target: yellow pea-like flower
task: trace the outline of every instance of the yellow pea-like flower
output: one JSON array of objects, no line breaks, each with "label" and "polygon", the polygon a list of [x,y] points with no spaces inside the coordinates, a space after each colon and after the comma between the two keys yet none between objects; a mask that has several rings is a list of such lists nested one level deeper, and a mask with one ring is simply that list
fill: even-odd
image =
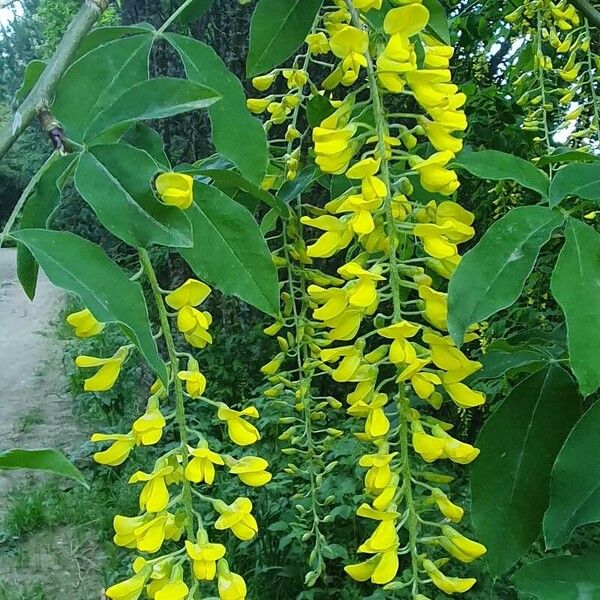
[{"label": "yellow pea-like flower", "polygon": [[218,454],[210,450],[207,444],[205,443],[196,449],[190,448],[188,453],[192,456],[185,470],[185,476],[187,480],[197,483],[206,482],[209,486],[213,483],[215,475],[215,469],[214,465],[224,465],[223,458]]},{"label": "yellow pea-like flower", "polygon": [[439,544],[448,552],[453,556],[462,562],[469,563],[484,555],[487,551],[486,547],[479,543],[469,539],[448,525],[442,526],[442,535],[439,539]]},{"label": "yellow pea-like flower", "polygon": [[106,324],[97,321],[93,315],[87,308],[78,312],[69,314],[66,319],[67,323],[74,328],[74,332],[77,337],[84,338],[92,337],[102,332]]},{"label": "yellow pea-like flower", "polygon": [[238,475],[241,481],[247,485],[254,487],[259,487],[264,485],[272,479],[272,474],[265,470],[269,467],[268,461],[260,457],[246,456],[234,462],[230,467],[230,473]]},{"label": "yellow pea-like flower", "polygon": [[246,102],[247,107],[249,111],[255,114],[260,114],[264,113],[272,102],[272,98],[273,97],[269,96],[264,98],[248,98]]},{"label": "yellow pea-like flower", "polygon": [[193,566],[194,576],[200,581],[212,581],[216,575],[217,567],[217,561],[224,557],[227,549],[222,544],[210,543],[206,531],[201,529],[196,543],[186,539],[185,545],[187,554],[193,562]]},{"label": "yellow pea-like flower", "polygon": [[215,509],[221,514],[215,523],[214,527],[219,530],[231,529],[232,533],[241,540],[246,541],[251,539],[258,533],[258,526],[254,517],[251,513],[253,506],[249,498],[241,497],[235,500],[230,506],[219,500],[214,502]]},{"label": "yellow pea-like flower", "polygon": [[433,584],[439,589],[446,593],[451,595],[455,593],[464,593],[472,588],[476,581],[474,578],[465,578],[447,577],[438,569],[432,561],[427,559],[423,561],[423,567],[431,579]]},{"label": "yellow pea-like flower", "polygon": [[384,585],[390,582],[396,577],[399,566],[398,556],[396,546],[388,551],[376,554],[376,555],[364,562],[346,566],[344,570],[354,579],[362,582],[370,579],[373,584]]},{"label": "yellow pea-like flower", "polygon": [[192,177],[184,173],[169,172],[160,174],[155,181],[156,189],[164,204],[186,210],[193,204],[193,187],[194,181]]},{"label": "yellow pea-like flower", "polygon": [[167,507],[169,500],[169,492],[165,481],[166,476],[172,473],[173,467],[167,466],[157,470],[152,473],[146,473],[142,471],[135,472],[129,479],[130,484],[141,482],[146,482],[140,495],[139,500],[140,510],[152,513],[157,513],[163,511]]},{"label": "yellow pea-like flower", "polygon": [[246,421],[243,417],[259,418],[259,413],[254,406],[238,411],[231,409],[224,404],[220,404],[217,414],[218,419],[225,422],[227,426],[229,436],[233,442],[241,446],[251,445],[260,439],[260,434],[254,426]]},{"label": "yellow pea-like flower", "polygon": [[434,488],[432,491],[432,497],[441,513],[447,518],[456,523],[460,522],[464,515],[464,510],[459,506],[451,502],[447,495],[438,488]]},{"label": "yellow pea-like flower", "polygon": [[172,309],[179,310],[184,307],[189,306],[195,307],[205,301],[212,291],[210,287],[201,281],[194,279],[188,279],[180,286],[165,297],[165,301]]},{"label": "yellow pea-like flower", "polygon": [[312,33],[307,36],[305,41],[308,45],[311,54],[315,55],[326,54],[329,50],[329,42],[327,37],[324,32],[319,32],[315,33]]},{"label": "yellow pea-like flower", "polygon": [[145,413],[134,422],[132,426],[132,430],[138,443],[146,446],[156,444],[161,439],[163,430],[166,424],[166,421],[160,410],[159,401],[157,397],[153,396],[149,400]]},{"label": "yellow pea-like flower", "polygon": [[188,598],[189,590],[188,586],[184,581],[184,576],[183,569],[179,564],[172,569],[169,580],[157,590],[154,596],[154,600],[185,600]]},{"label": "yellow pea-like flower", "polygon": [[114,585],[108,588],[105,593],[107,598],[114,600],[137,600],[140,596],[149,577],[149,572],[144,570],[130,578]]},{"label": "yellow pea-like flower", "polygon": [[410,4],[410,5],[389,10],[386,15],[384,22],[384,30],[388,35],[401,34],[407,37],[410,37],[422,31],[429,21],[429,12],[427,8],[421,4]]},{"label": "yellow pea-like flower", "polygon": [[122,347],[110,358],[99,358],[83,355],[78,356],[75,361],[76,365],[81,368],[87,368],[100,367],[96,373],[91,377],[85,380],[84,385],[85,391],[92,391],[97,392],[102,391],[106,391],[112,388],[118,378],[121,368],[129,353],[128,348]]},{"label": "yellow pea-like flower", "polygon": [[108,449],[94,454],[94,460],[100,464],[111,466],[117,466],[123,463],[127,458],[136,444],[136,438],[132,431],[127,434],[104,434],[96,433],[92,435],[91,440],[93,442],[113,441],[113,443]]},{"label": "yellow pea-like flower", "polygon": [[185,382],[186,392],[193,398],[198,398],[204,394],[207,384],[206,377],[200,372],[198,362],[191,357],[188,362],[188,369],[184,371],[179,371],[177,375],[179,379]]},{"label": "yellow pea-like flower", "polygon": [[252,80],[252,84],[254,88],[260,91],[265,91],[271,87],[277,77],[277,73],[270,73],[265,75],[254,77]]},{"label": "yellow pea-like flower", "polygon": [[245,581],[240,575],[230,571],[226,560],[220,559],[218,565],[218,591],[220,600],[243,600],[246,598],[247,588]]}]

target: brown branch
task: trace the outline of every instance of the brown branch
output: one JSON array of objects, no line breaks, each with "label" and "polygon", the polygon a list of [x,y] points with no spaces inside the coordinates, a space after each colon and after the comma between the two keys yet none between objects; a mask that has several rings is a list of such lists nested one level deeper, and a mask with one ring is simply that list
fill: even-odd
[{"label": "brown branch", "polygon": [[587,0],[569,0],[571,4],[583,14],[588,20],[590,24],[599,29],[600,29],[600,11],[596,8]]},{"label": "brown branch", "polygon": [[64,36],[36,84],[23,102],[0,131],[0,159],[2,159],[15,142],[34,119],[39,111],[46,106],[62,76],[70,64],[75,53],[81,42],[100,16],[107,8],[109,0],[85,0],[82,6],[71,22]]}]

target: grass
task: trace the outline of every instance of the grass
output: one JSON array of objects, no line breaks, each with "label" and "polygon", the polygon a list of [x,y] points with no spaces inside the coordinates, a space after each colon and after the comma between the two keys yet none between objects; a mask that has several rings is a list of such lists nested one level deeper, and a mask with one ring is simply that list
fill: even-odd
[{"label": "grass", "polygon": [[43,411],[39,407],[35,407],[25,414],[21,416],[15,425],[15,428],[18,433],[27,433],[35,426],[43,423],[44,421]]}]

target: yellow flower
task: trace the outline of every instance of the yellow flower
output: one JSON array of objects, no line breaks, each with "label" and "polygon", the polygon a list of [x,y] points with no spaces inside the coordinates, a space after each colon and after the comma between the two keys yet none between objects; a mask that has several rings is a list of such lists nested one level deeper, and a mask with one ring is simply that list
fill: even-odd
[{"label": "yellow flower", "polygon": [[243,600],[246,598],[247,590],[246,584],[243,578],[239,575],[230,571],[227,564],[227,561],[220,559],[218,567],[218,590],[220,600]]},{"label": "yellow flower", "polygon": [[238,475],[241,481],[247,485],[254,487],[259,487],[264,485],[272,479],[272,474],[265,470],[269,467],[269,462],[260,457],[246,456],[233,463],[230,467],[230,473]]},{"label": "yellow flower", "polygon": [[113,441],[113,443],[108,449],[94,454],[94,460],[100,464],[111,466],[117,466],[123,463],[127,458],[136,444],[136,440],[132,431],[127,434],[104,434],[96,433],[92,435],[91,440],[93,442]]},{"label": "yellow flower", "polygon": [[185,470],[185,476],[187,480],[197,483],[206,482],[209,486],[213,483],[215,475],[215,470],[214,465],[224,465],[224,462],[220,455],[210,450],[205,442],[196,449],[189,448],[189,453],[192,457]]},{"label": "yellow flower", "polygon": [[207,332],[212,322],[212,318],[209,312],[205,311],[200,311],[191,306],[184,306],[178,311],[177,320],[177,327],[184,335],[186,341],[195,347],[203,348],[208,344],[212,343],[212,336]]},{"label": "yellow flower", "polygon": [[185,545],[188,556],[192,559],[194,575],[199,581],[209,581],[213,580],[216,574],[216,565],[217,561],[225,556],[226,550],[222,544],[210,543],[206,531],[200,530],[197,542],[193,544],[190,540],[186,540]]},{"label": "yellow flower", "polygon": [[85,379],[84,386],[85,391],[92,391],[97,392],[102,391],[106,391],[113,387],[119,375],[122,366],[129,353],[128,348],[122,347],[110,358],[99,358],[83,355],[76,357],[75,364],[81,368],[101,367],[92,377]]},{"label": "yellow flower", "polygon": [[324,32],[310,33],[306,38],[306,43],[308,44],[310,52],[314,55],[326,54],[329,50],[329,43],[327,37]]},{"label": "yellow flower", "polygon": [[133,423],[132,430],[135,436],[137,442],[147,446],[155,444],[161,439],[163,430],[166,424],[166,422],[160,410],[158,397],[153,396],[148,400],[147,408],[144,414]]},{"label": "yellow flower", "polygon": [[271,87],[277,77],[277,73],[271,73],[264,75],[252,78],[252,84],[254,88],[260,91],[265,91]]},{"label": "yellow flower", "polygon": [[154,596],[154,600],[185,600],[188,598],[189,590],[188,586],[183,580],[184,577],[182,565],[176,565],[172,570],[170,576],[169,581],[164,583],[156,592]]},{"label": "yellow flower", "polygon": [[[435,386],[442,383],[440,377],[434,373],[423,372],[422,369],[431,361],[428,359],[419,359],[417,358],[408,365],[399,375],[396,381],[400,382],[409,380],[413,389],[420,399],[429,401],[433,405],[432,398],[435,392]],[[439,406],[434,407],[439,408]]]},{"label": "yellow flower", "polygon": [[137,600],[141,595],[149,575],[148,571],[144,570],[130,578],[114,585],[108,588],[105,593],[107,598],[114,600]]},{"label": "yellow flower", "polygon": [[387,35],[401,34],[407,37],[410,37],[422,31],[429,21],[429,12],[426,7],[417,3],[406,6],[392,9],[387,12],[384,22],[384,30]]},{"label": "yellow flower", "polygon": [[374,583],[380,585],[384,585],[390,582],[397,576],[399,565],[397,549],[396,547],[391,550],[377,554],[366,561],[359,563],[346,566],[344,570],[354,579],[361,582],[369,580]]},{"label": "yellow flower", "polygon": [[432,491],[432,498],[435,502],[442,515],[456,523],[460,522],[464,515],[464,510],[459,506],[451,502],[447,495],[438,488],[434,488]]},{"label": "yellow flower", "polygon": [[345,25],[336,33],[332,37],[330,41],[330,48],[334,55],[343,59],[355,55],[359,55],[362,59],[358,59],[363,67],[367,67],[367,60],[365,56],[368,48],[368,36],[367,32],[349,25]]},{"label": "yellow flower", "polygon": [[191,176],[183,173],[168,172],[160,174],[157,178],[155,183],[157,191],[165,204],[178,207],[182,210],[188,209],[193,204],[193,187],[194,181]]},{"label": "yellow flower", "polygon": [[177,377],[186,383],[186,392],[193,398],[198,398],[203,395],[207,384],[205,376],[200,372],[198,362],[191,357],[188,362],[188,370],[178,372]]},{"label": "yellow flower", "polygon": [[132,518],[116,515],[113,521],[114,531],[115,529],[114,543],[119,546],[135,548],[142,552],[154,553],[159,550],[166,537],[166,526],[169,514],[163,513],[154,516],[144,515]]},{"label": "yellow flower", "polygon": [[102,332],[106,324],[98,322],[87,308],[78,312],[72,313],[67,316],[66,320],[75,330],[74,332],[77,337],[85,338],[94,336]]},{"label": "yellow flower", "polygon": [[270,361],[264,365],[260,369],[263,374],[271,376],[277,373],[286,356],[285,352],[280,352]]},{"label": "yellow flower", "polygon": [[176,289],[168,294],[165,298],[166,303],[175,310],[179,310],[187,306],[197,306],[207,299],[211,292],[211,288],[201,281],[194,279],[189,279]]},{"label": "yellow flower", "polygon": [[419,173],[422,186],[427,191],[444,195],[450,195],[457,190],[460,184],[456,172],[445,168],[445,165],[455,157],[451,151],[447,150],[442,152],[438,152],[424,160],[418,158],[413,156],[411,162],[411,169]]},{"label": "yellow flower", "polygon": [[423,567],[431,579],[433,584],[439,589],[446,593],[451,595],[455,593],[463,593],[471,589],[476,582],[476,579],[472,578],[464,579],[452,577],[446,577],[435,565],[432,561],[426,559],[423,562]]},{"label": "yellow flower", "polygon": [[264,113],[272,102],[272,95],[264,98],[248,98],[246,102],[247,107],[249,111],[255,114],[260,114]]},{"label": "yellow flower", "polygon": [[438,292],[427,286],[420,285],[418,291],[420,298],[425,301],[425,317],[427,321],[439,329],[443,330],[447,330],[447,315],[448,311],[447,304],[447,294]]},{"label": "yellow flower", "polygon": [[487,552],[486,547],[480,543],[470,540],[448,525],[442,526],[442,535],[438,540],[440,545],[453,556],[462,562],[469,563],[477,559]]},{"label": "yellow flower", "polygon": [[412,428],[412,443],[414,451],[420,455],[426,462],[431,463],[440,458],[444,457],[444,441],[437,437],[425,433],[422,427],[419,423],[413,423]]},{"label": "yellow flower", "polygon": [[345,382],[356,381],[355,377],[358,373],[361,366],[362,358],[362,353],[360,347],[356,346],[341,346],[339,347],[322,349],[320,355],[321,360],[325,362],[336,362],[341,358],[341,362],[331,375],[334,380],[338,382]]},{"label": "yellow flower", "polygon": [[381,9],[383,0],[352,0],[355,7],[356,8],[364,12],[366,12],[374,8],[378,10]]},{"label": "yellow flower", "polygon": [[[365,438],[371,440],[385,436],[388,432],[390,427],[390,423],[384,411],[384,408],[388,401],[387,395],[383,393],[374,394],[369,403],[361,401],[355,403],[347,410],[348,414],[358,417],[366,418],[365,427]],[[355,434],[358,436],[363,434]]]},{"label": "yellow flower", "polygon": [[287,85],[288,89],[300,88],[304,86],[308,81],[308,75],[305,71],[297,69],[283,69],[283,76],[287,81]]},{"label": "yellow flower", "polygon": [[413,363],[416,359],[416,353],[412,345],[407,339],[414,337],[419,330],[421,326],[405,321],[401,321],[384,328],[378,329],[377,333],[381,336],[388,339],[392,339],[393,341],[390,347],[389,356],[391,362],[395,364],[402,363]]},{"label": "yellow flower", "polygon": [[467,409],[479,406],[485,403],[486,397],[484,393],[473,390],[466,385],[462,383],[449,380],[449,376],[453,375],[449,373],[442,376],[442,382],[446,391],[447,391],[451,398],[460,408]]},{"label": "yellow flower", "polygon": [[468,464],[477,458],[480,452],[478,449],[469,444],[457,440],[448,434],[437,425],[432,428],[433,435],[443,441],[444,445],[443,451],[445,456],[457,464]]},{"label": "yellow flower", "polygon": [[221,514],[213,526],[218,530],[230,529],[236,537],[244,541],[252,539],[258,531],[258,526],[256,521],[251,513],[252,509],[252,503],[248,498],[240,497],[235,500],[230,506],[219,500],[214,501],[214,507]]},{"label": "yellow flower", "polygon": [[241,446],[251,445],[260,439],[260,434],[256,428],[241,417],[247,416],[253,418],[258,418],[259,414],[256,408],[252,406],[239,411],[231,409],[224,404],[220,404],[217,414],[218,419],[225,422],[227,425],[229,437],[235,443]]},{"label": "yellow flower", "polygon": [[389,485],[392,477],[392,473],[390,463],[397,453],[386,454],[382,453],[362,456],[359,461],[360,466],[369,468],[365,477],[365,487],[369,493],[376,495]]},{"label": "yellow flower", "polygon": [[342,249],[346,248],[351,242],[353,238],[353,231],[347,219],[338,219],[330,215],[324,215],[316,218],[302,217],[301,222],[306,225],[325,231],[315,243],[307,247],[308,256],[312,258],[327,258],[332,256]]},{"label": "yellow flower", "polygon": [[438,151],[450,151],[455,154],[457,154],[462,150],[463,144],[463,140],[452,136],[450,132],[445,128],[443,124],[437,122],[433,122],[425,118],[423,118],[418,121],[423,128],[427,137],[433,146]]},{"label": "yellow flower", "polygon": [[149,474],[139,471],[135,472],[129,479],[129,483],[147,482],[146,483],[139,497],[140,510],[152,513],[157,513],[163,511],[167,507],[169,500],[169,492],[165,480],[166,476],[172,473],[174,467],[168,466],[159,469]]}]

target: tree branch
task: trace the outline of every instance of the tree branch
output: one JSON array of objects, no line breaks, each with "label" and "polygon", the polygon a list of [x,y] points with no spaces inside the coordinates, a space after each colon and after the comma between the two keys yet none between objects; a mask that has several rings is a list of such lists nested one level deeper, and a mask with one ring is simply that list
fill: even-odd
[{"label": "tree branch", "polygon": [[82,40],[100,16],[107,8],[109,0],[85,0],[81,8],[75,16],[53,55],[36,84],[12,117],[0,131],[0,159],[2,159],[15,142],[36,116],[39,110],[47,104],[59,81],[71,62],[74,55]]},{"label": "tree branch", "polygon": [[587,0],[569,0],[572,5],[582,13],[588,19],[589,23],[599,29],[600,29],[600,11],[596,8]]}]

